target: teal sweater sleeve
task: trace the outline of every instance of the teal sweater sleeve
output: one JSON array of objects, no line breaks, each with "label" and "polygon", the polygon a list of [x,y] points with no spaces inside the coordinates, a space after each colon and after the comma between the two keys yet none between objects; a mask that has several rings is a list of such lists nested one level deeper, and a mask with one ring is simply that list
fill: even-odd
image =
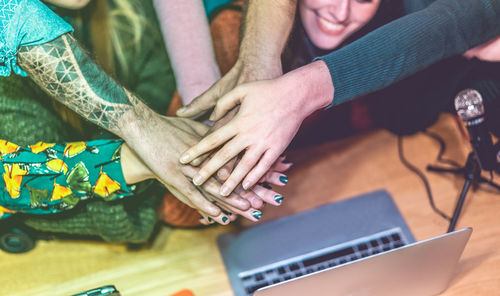
[{"label": "teal sweater sleeve", "polygon": [[64,21],[38,0],[0,0],[0,76],[9,76],[12,71],[17,74],[23,76],[27,75],[17,64],[17,60],[16,56],[20,46],[37,45],[52,41],[61,35],[72,31],[72,27]]},{"label": "teal sweater sleeve", "polygon": [[[416,2],[434,2],[424,8],[414,12],[405,4],[407,15],[388,24],[383,26],[351,44],[320,58],[328,66],[335,89],[334,99],[329,107],[337,105],[362,95],[379,90],[405,78],[421,70],[442,59],[463,53],[469,49],[492,39],[500,34],[500,0],[410,0]],[[419,7],[418,3],[413,3],[412,7]]]},{"label": "teal sweater sleeve", "polygon": [[54,213],[73,208],[81,200],[99,198],[107,201],[132,195],[133,187],[128,187],[123,176],[120,159],[120,151],[122,142],[117,140],[97,140],[86,142],[72,142],[62,145],[42,142],[24,147],[19,146],[11,142],[0,140],[0,173],[2,177],[0,184],[0,218],[5,218],[15,213],[46,214]]}]

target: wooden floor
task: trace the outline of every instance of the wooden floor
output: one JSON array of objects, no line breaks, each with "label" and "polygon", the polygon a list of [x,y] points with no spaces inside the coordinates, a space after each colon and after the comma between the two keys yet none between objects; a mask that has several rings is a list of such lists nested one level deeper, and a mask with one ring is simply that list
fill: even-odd
[{"label": "wooden floor", "polygon": [[[0,295],[69,295],[102,285],[113,284],[125,295],[170,295],[184,288],[190,289],[198,296],[223,295],[233,295],[219,254],[215,244],[215,237],[228,229],[223,227],[213,227],[203,230],[179,230],[162,232],[151,250],[127,251],[124,246],[96,242],[66,241],[40,242],[34,250],[26,254],[16,255],[0,253]],[[447,227],[447,222],[431,210],[422,182],[402,165],[398,158],[396,137],[384,131],[375,131],[357,137],[295,152],[289,157],[295,164],[289,175],[289,184],[282,190],[285,200],[280,208],[269,206],[264,209],[263,221],[295,213],[331,202],[383,188],[390,192],[418,241],[444,233]],[[451,285],[444,295],[500,295],[500,195],[482,186],[482,190],[469,193],[457,228],[472,226],[474,231],[463,255]],[[426,173],[439,208],[448,213],[452,212],[464,179],[460,176]],[[469,149],[451,116],[443,115],[431,129],[443,137],[447,145],[446,157],[464,164]],[[404,138],[404,150],[408,160],[422,170],[429,164],[434,163],[439,149],[437,142],[422,134]]]}]

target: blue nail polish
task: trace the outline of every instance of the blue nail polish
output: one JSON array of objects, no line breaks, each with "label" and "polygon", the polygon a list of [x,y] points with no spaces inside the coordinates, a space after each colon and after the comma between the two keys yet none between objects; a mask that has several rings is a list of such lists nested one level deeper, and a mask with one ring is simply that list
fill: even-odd
[{"label": "blue nail polish", "polygon": [[228,219],[226,216],[223,216],[222,219],[223,223],[226,223]]},{"label": "blue nail polish", "polygon": [[287,184],[288,182],[288,178],[285,176],[280,176],[279,178],[280,182],[284,183],[282,184]]},{"label": "blue nail polish", "polygon": [[279,195],[275,195],[274,198],[274,199],[277,203],[281,204],[283,200],[283,196]]},{"label": "blue nail polish", "polygon": [[213,219],[210,217],[208,217],[208,222],[213,222]]},{"label": "blue nail polish", "polygon": [[262,214],[260,211],[254,211],[252,214],[252,216],[259,220],[261,218]]},{"label": "blue nail polish", "polygon": [[262,186],[267,189],[272,189],[271,185],[269,183],[265,182],[261,184],[263,185]]}]

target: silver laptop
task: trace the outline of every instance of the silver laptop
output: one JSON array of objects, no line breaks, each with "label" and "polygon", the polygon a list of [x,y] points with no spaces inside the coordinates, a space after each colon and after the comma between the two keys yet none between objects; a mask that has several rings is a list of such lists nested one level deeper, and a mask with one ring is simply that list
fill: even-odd
[{"label": "silver laptop", "polygon": [[446,287],[471,231],[467,229],[415,244],[412,235],[389,194],[385,190],[372,193],[319,207],[306,212],[261,224],[238,233],[227,233],[218,237],[218,243],[235,296],[260,295],[303,295],[308,292],[317,295],[411,295],[431,295],[439,293]]}]

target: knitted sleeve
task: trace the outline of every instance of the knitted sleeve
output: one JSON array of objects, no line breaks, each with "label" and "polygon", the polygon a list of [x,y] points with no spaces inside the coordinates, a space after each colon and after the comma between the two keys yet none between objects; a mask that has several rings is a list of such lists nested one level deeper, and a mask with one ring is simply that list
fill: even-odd
[{"label": "knitted sleeve", "polygon": [[71,142],[64,145],[40,142],[36,144],[23,147],[4,140],[0,140],[0,173],[2,177],[0,184],[0,218],[5,218],[17,212],[37,214],[49,214],[72,208],[81,200],[96,198],[101,198],[106,201],[131,195],[133,188],[127,186],[123,176],[120,159],[120,150],[122,142],[118,140],[98,140],[86,142]]},{"label": "knitted sleeve", "polygon": [[463,53],[469,49],[500,35],[500,0],[438,0],[423,9],[407,15],[384,26],[343,48],[319,58],[325,62],[328,66],[335,89],[334,99],[329,107],[339,104],[357,97],[386,87],[421,70],[442,59]]},{"label": "knitted sleeve", "polygon": [[17,75],[26,76],[26,74],[17,64],[17,60],[16,56],[20,46],[36,45],[45,43],[53,40],[61,35],[73,31],[72,27],[64,21],[38,0],[0,0],[0,76],[9,76],[13,70]]}]

